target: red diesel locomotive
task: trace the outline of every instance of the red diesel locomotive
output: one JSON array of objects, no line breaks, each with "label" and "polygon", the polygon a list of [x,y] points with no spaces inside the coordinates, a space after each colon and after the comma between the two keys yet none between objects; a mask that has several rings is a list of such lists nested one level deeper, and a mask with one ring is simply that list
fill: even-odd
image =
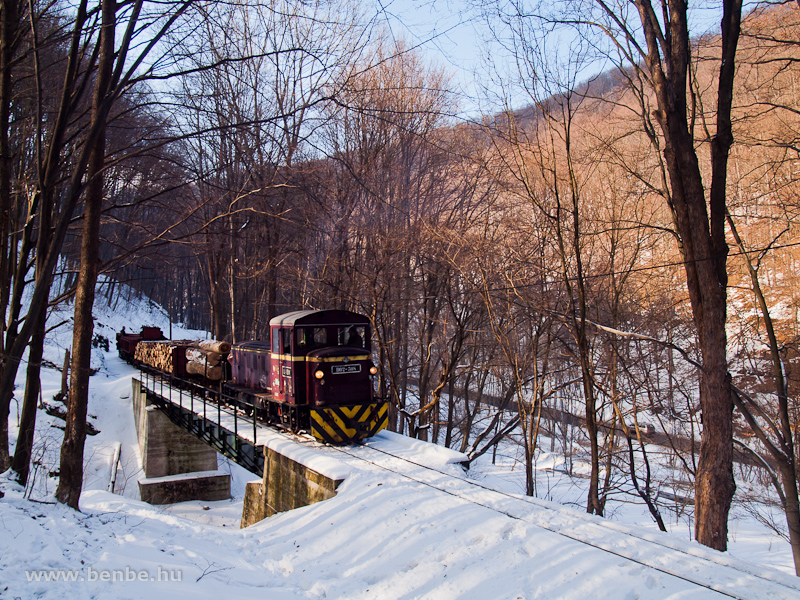
[{"label": "red diesel locomotive", "polygon": [[241,404],[252,407],[268,421],[279,423],[293,430],[308,429],[317,439],[330,443],[341,443],[371,437],[386,426],[388,411],[386,402],[374,399],[372,377],[378,372],[371,360],[371,332],[368,318],[356,313],[339,310],[306,310],[289,313],[273,318],[270,322],[270,342],[252,341],[235,344],[228,357],[231,368],[231,377],[224,387]]},{"label": "red diesel locomotive", "polygon": [[[326,443],[346,443],[370,437],[387,426],[388,404],[374,397],[372,378],[378,372],[371,359],[371,331],[368,318],[356,313],[340,310],[306,310],[287,313],[270,320],[270,341],[248,341],[235,344],[227,356],[228,374],[221,386],[223,400],[238,405],[259,418],[297,432],[303,430],[310,431],[315,438]],[[123,347],[129,358],[132,354],[130,334],[118,334],[118,348],[123,359]]]}]

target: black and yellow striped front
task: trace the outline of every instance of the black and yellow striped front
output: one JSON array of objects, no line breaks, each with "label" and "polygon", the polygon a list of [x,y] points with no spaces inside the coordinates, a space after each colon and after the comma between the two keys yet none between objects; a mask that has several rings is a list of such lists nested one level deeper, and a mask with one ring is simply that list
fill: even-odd
[{"label": "black and yellow striped front", "polygon": [[314,437],[325,443],[338,444],[372,437],[388,425],[388,402],[372,402],[372,403],[347,406],[335,406],[311,408],[311,430]]}]

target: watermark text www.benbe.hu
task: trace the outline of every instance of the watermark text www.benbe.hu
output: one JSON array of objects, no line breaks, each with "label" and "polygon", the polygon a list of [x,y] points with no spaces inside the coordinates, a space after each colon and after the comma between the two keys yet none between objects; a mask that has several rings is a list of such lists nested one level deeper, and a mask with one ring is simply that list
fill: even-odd
[{"label": "watermark text www.benbe.hu", "polygon": [[127,566],[123,569],[96,569],[89,566],[85,569],[78,569],[74,570],[66,569],[26,570],[25,574],[29,582],[150,582],[178,582],[182,580],[182,569],[165,569],[159,565],[156,571],[133,569]]}]

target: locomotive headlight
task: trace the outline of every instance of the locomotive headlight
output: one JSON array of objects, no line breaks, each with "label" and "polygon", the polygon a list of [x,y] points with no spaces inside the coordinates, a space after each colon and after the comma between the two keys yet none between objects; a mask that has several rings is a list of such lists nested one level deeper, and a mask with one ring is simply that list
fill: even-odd
[{"label": "locomotive headlight", "polygon": [[324,373],[320,370],[316,370],[318,371],[315,371],[314,375],[316,379],[320,380],[324,377]]},{"label": "locomotive headlight", "polygon": [[378,373],[378,369],[375,365],[371,366],[369,370],[372,375],[376,375]]}]

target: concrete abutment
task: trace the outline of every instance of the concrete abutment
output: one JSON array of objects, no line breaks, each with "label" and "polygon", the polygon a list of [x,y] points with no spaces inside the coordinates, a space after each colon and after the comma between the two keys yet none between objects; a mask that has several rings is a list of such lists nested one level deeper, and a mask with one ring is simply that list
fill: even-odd
[{"label": "concrete abutment", "polygon": [[274,514],[305,506],[329,499],[336,495],[336,490],[344,479],[335,479],[322,474],[270,448],[265,448],[265,460],[264,475],[261,481],[255,481],[247,483],[243,509],[241,528],[247,527]]}]

